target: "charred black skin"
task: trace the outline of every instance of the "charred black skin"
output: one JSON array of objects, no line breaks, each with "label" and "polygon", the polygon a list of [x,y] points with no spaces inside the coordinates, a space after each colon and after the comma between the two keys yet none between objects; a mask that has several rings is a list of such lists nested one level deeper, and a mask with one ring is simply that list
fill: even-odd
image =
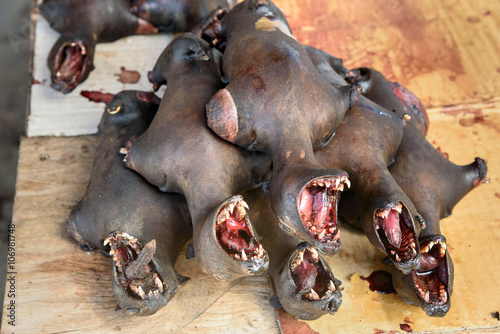
[{"label": "charred black skin", "polygon": [[[51,50],[47,62],[51,75],[53,88],[65,94],[71,92],[78,84],[86,79],[93,68],[93,60],[95,48],[97,43],[111,42],[127,36],[138,34],[149,34],[157,32],[157,28],[150,23],[136,16],[130,12],[130,0],[90,0],[86,1],[74,0],[65,1],[53,0],[45,0],[38,8],[52,28],[62,34]],[[58,76],[57,72],[61,72],[60,63],[64,57],[65,52],[73,43],[83,45],[85,49],[85,54],[78,65],[82,72],[78,74]]]},{"label": "charred black skin", "polygon": [[[339,202],[354,202],[355,210],[350,207],[346,210],[346,204],[341,204],[341,214],[350,223],[363,230],[372,244],[383,251],[386,250],[374,226],[375,211],[393,207],[400,203],[408,210],[412,228],[415,233],[415,242],[420,230],[419,224],[415,224],[413,217],[418,214],[412,202],[401,189],[389,172],[388,166],[394,161],[394,157],[402,139],[407,121],[396,113],[386,109],[361,96],[358,102],[352,109],[348,110],[333,139],[327,146],[315,152],[316,157],[325,167],[342,169],[348,173],[352,186],[351,190],[354,194],[347,195],[345,201],[343,196]],[[341,63],[330,55],[320,50],[310,47],[306,47],[308,54],[320,73],[330,84],[338,87],[346,84],[344,80],[336,71],[345,72]],[[419,249],[417,245],[416,255],[407,261],[396,261],[394,256],[387,254],[398,269],[408,274],[411,270],[419,267]]]},{"label": "charred black skin", "polygon": [[232,196],[260,185],[262,176],[269,169],[271,161],[265,154],[246,151],[217,137],[206,125],[205,105],[217,90],[223,86],[219,72],[220,52],[211,49],[208,43],[189,33],[176,36],[160,56],[151,75],[152,79],[158,84],[168,83],[164,96],[157,115],[146,132],[137,139],[133,139],[127,143],[128,154],[125,159],[128,167],[137,171],[151,183],[164,191],[178,192],[184,194],[188,202],[194,225],[193,243],[197,261],[202,270],[222,280],[231,280],[242,276],[261,273],[267,269],[268,261],[267,255],[258,261],[241,261],[233,258],[220,247],[215,232],[215,217],[224,201]]},{"label": "charred black skin", "polygon": [[174,32],[191,32],[207,18],[218,8],[229,10],[233,7],[236,1],[230,0],[132,0],[131,11],[143,19],[152,23],[160,29],[165,31]]},{"label": "charred black skin", "polygon": [[[394,178],[412,201],[425,222],[426,228],[421,231],[420,244],[427,239],[440,239],[446,241],[440,230],[440,220],[451,215],[453,207],[468,193],[477,186],[486,181],[487,165],[483,159],[477,157],[471,164],[463,166],[456,165],[447,159],[428,142],[424,135],[428,126],[428,121],[423,121],[421,107],[418,112],[412,114],[412,119],[409,123],[405,132],[394,163],[389,169]],[[398,293],[403,299],[422,308],[430,316],[444,316],[449,310],[454,277],[453,265],[449,252],[446,252],[447,264],[447,273],[449,281],[447,289],[448,295],[448,301],[443,305],[434,305],[426,303],[416,295],[411,275],[402,275],[397,272],[393,274],[393,282]],[[360,84],[363,88],[363,94],[375,102],[402,113],[407,110],[395,95],[390,82],[380,73],[372,69],[363,69],[365,83]],[[412,97],[408,102],[414,104]]]},{"label": "charred black skin", "polygon": [[260,151],[270,154],[273,162],[273,174],[270,185],[270,194],[273,210],[284,227],[295,231],[305,240],[324,253],[331,253],[336,250],[320,244],[308,235],[302,224],[298,203],[301,191],[314,178],[329,176],[339,177],[346,174],[342,171],[324,168],[315,158],[313,150],[325,146],[347,111],[357,100],[357,88],[347,85],[338,89],[327,84],[315,68],[302,45],[292,36],[284,14],[269,0],[246,0],[233,8],[222,20],[221,33],[227,42],[223,60],[223,72],[229,82],[228,86],[218,92],[207,105],[207,119],[209,127],[222,138],[252,151]]},{"label": "charred black skin", "polygon": [[286,312],[299,319],[308,320],[314,320],[326,314],[334,314],[340,306],[342,301],[342,297],[340,289],[341,282],[335,278],[327,263],[319,256],[320,262],[329,274],[336,288],[335,292],[326,298],[314,301],[302,298],[302,295],[306,292],[299,292],[291,274],[290,268],[299,251],[310,245],[291,235],[281,230],[270,205],[269,199],[260,188],[244,194],[245,199],[252,209],[249,213],[252,221],[262,237],[262,243],[264,247],[268,252],[270,259],[268,274],[271,276],[276,295],[279,299],[280,304]]},{"label": "charred black skin", "polygon": [[146,129],[155,114],[160,100],[150,92],[124,91],[117,94],[107,106],[99,126],[99,143],[96,150],[89,183],[84,196],[71,212],[66,225],[66,233],[84,248],[107,251],[103,244],[104,239],[114,230],[125,232],[137,238],[142,247],[154,238],[156,242],[156,251],[152,260],[166,288],[164,294],[155,298],[142,300],[129,294],[117,281],[115,273],[113,279],[113,289],[119,306],[128,312],[140,315],[152,314],[165,305],[175,295],[178,285],[178,276],[174,269],[174,264],[181,249],[191,236],[192,232],[187,204],[183,196],[176,194],[165,194],[146,182],[141,176],[125,167],[122,162],[122,157],[118,152],[121,145],[132,135],[138,135]]}]

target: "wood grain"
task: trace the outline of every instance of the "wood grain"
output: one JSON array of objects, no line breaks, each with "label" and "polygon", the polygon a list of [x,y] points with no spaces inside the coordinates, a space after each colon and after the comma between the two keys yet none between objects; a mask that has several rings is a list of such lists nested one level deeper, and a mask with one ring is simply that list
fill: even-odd
[{"label": "wood grain", "polygon": [[111,259],[100,253],[83,251],[65,236],[64,225],[71,209],[83,195],[89,178],[96,138],[87,136],[66,138],[24,138],[21,143],[19,167],[13,222],[15,226],[16,253],[15,274],[16,298],[4,298],[7,306],[13,299],[16,304],[16,328],[8,326],[8,313],[4,312],[2,333],[9,333],[14,329],[14,333],[54,333],[58,332],[105,333],[123,330],[129,333],[139,333],[147,331],[162,333],[218,333],[222,327],[235,333],[247,332],[249,328],[268,333],[279,332],[275,312],[268,301],[271,295],[267,277],[249,277],[236,282],[220,282],[200,271],[194,260],[187,260],[180,256],[176,269],[184,276],[190,277],[189,281],[180,287],[176,296],[169,304],[154,315],[147,317],[128,316],[124,311],[117,311],[111,285]]},{"label": "wood grain", "polygon": [[[467,1],[395,0],[352,1],[322,0],[275,0],[276,4],[284,10],[296,38],[304,44],[315,46],[343,59],[348,68],[367,66],[380,70],[391,80],[398,81],[418,95],[427,107],[431,121],[429,140],[455,163],[468,164],[478,155],[488,161],[490,182],[476,189],[457,205],[452,216],[443,221],[442,229],[447,238],[455,266],[455,281],[451,311],[444,318],[428,318],[421,309],[404,303],[395,295],[381,295],[370,291],[367,283],[359,278],[379,269],[390,270],[379,262],[384,255],[371,246],[362,234],[342,225],[342,246],[338,254],[327,261],[343,284],[343,303],[337,314],[300,324],[320,333],[366,333],[399,331],[407,316],[414,332],[450,333],[485,333],[500,332],[500,322],[491,315],[500,310],[498,288],[500,284],[498,258],[500,251],[500,189],[498,185],[500,176],[500,57],[500,33],[500,3],[484,0]],[[110,280],[111,260],[100,254],[83,252],[65,237],[63,226],[69,212],[85,191],[96,141],[92,136],[69,138],[23,138],[21,146],[14,214],[16,245],[16,327],[9,326],[6,309],[11,298],[5,297],[2,333],[115,332],[240,333],[271,333],[280,331],[275,312],[268,302],[271,293],[265,277],[248,278],[233,284],[218,282],[200,273],[194,262],[180,259],[177,270],[192,278],[165,309],[148,318],[130,317],[115,309]],[[44,20],[35,16],[36,30],[33,77],[42,83],[32,86],[28,136],[94,134],[104,105],[90,102],[80,96],[79,90],[94,90],[115,93],[123,89],[150,89],[145,76],[171,35],[135,36],[113,43],[99,45],[96,54],[96,69],[85,83],[73,93],[65,96],[49,88],[46,55],[57,37]],[[123,84],[115,80],[121,66],[140,72],[141,78],[138,84]]]}]

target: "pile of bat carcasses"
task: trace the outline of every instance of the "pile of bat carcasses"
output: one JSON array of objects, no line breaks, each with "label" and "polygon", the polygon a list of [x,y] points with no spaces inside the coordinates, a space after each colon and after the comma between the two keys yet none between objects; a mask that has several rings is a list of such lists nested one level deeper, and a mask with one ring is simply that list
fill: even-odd
[{"label": "pile of bat carcasses", "polygon": [[[464,167],[451,163],[424,138],[429,124],[424,107],[414,95],[399,84],[387,81],[381,73],[369,68],[346,70],[340,60],[316,48],[302,45],[293,36],[282,12],[269,0],[246,0],[235,6],[227,1],[145,1],[68,1],[65,17],[51,16],[49,20],[62,34],[49,59],[54,87],[67,93],[90,74],[95,43],[112,40],[134,33],[154,32],[158,29],[195,32],[177,35],[161,54],[148,79],[157,87],[167,84],[162,100],[151,92],[120,91],[107,106],[99,127],[99,140],[87,192],[70,214],[66,227],[69,236],[88,249],[101,249],[113,256],[113,289],[120,308],[135,314],[148,315],[163,307],[175,294],[183,279],[173,268],[182,247],[192,238],[187,256],[195,258],[202,270],[220,280],[233,280],[243,276],[269,273],[275,294],[271,302],[299,319],[313,319],[336,312],[341,304],[341,283],[322,257],[336,255],[342,240],[337,223],[340,218],[362,229],[372,244],[386,254],[392,264],[394,288],[404,301],[420,306],[429,316],[443,316],[449,311],[453,282],[453,264],[440,228],[440,219],[445,218],[460,199],[486,179],[486,164],[480,157]],[[88,20],[91,6],[97,7],[96,16],[112,8],[114,15],[105,12],[101,19]],[[48,17],[51,1],[45,1],[40,10]],[[79,18],[79,24],[72,28],[68,18]]]}]

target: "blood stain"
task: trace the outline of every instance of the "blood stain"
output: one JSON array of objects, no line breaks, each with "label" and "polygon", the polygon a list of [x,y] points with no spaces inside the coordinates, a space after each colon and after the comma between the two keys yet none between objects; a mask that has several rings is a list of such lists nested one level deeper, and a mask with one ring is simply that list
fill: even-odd
[{"label": "blood stain", "polygon": [[319,334],[319,333],[311,329],[311,327],[306,323],[299,320],[280,308],[277,312],[282,331],[285,334]]},{"label": "blood stain", "polygon": [[82,91],[80,94],[88,99],[93,102],[103,102],[107,104],[108,103],[113,99],[114,95],[115,94],[108,93],[104,93],[96,91]]},{"label": "blood stain", "polygon": [[411,332],[414,330],[407,324],[400,324],[401,331],[402,330],[403,330],[407,332]]},{"label": "blood stain", "polygon": [[121,73],[119,74],[114,74],[119,77],[118,80],[123,83],[136,83],[140,80],[141,74],[137,71],[130,70],[126,70],[125,67],[121,67]]},{"label": "blood stain", "polygon": [[369,285],[370,290],[376,292],[384,294],[389,294],[396,293],[392,284],[392,278],[391,274],[385,271],[379,270],[381,271],[375,271],[367,277],[360,276],[361,279],[367,281]]}]

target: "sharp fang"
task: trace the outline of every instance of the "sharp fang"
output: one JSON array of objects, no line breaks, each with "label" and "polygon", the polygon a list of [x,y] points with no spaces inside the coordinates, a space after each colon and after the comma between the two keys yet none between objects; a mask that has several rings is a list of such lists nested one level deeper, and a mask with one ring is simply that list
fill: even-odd
[{"label": "sharp fang", "polygon": [[316,249],[312,247],[310,247],[309,250],[314,256],[319,257],[318,253]]},{"label": "sharp fang", "polygon": [[242,201],[241,199],[240,204],[244,206],[243,207],[247,210],[249,210],[249,207],[247,203],[243,200]]},{"label": "sharp fang", "polygon": [[106,246],[110,241],[110,237],[107,237],[104,241],[104,246]]},{"label": "sharp fang", "polygon": [[398,254],[396,254],[395,257],[396,261],[398,262],[402,261],[401,260]]},{"label": "sharp fang", "polygon": [[430,298],[429,291],[426,291],[425,296],[424,294],[423,298],[426,303],[430,303]]},{"label": "sharp fang", "polygon": [[335,189],[337,189],[338,188],[341,181],[341,180],[337,178],[336,180],[335,178]]},{"label": "sharp fang", "polygon": [[317,300],[321,299],[320,298],[318,294],[311,288],[310,293],[310,294],[312,298],[312,299]]},{"label": "sharp fang", "polygon": [[145,294],[141,286],[139,286],[138,289],[138,293],[143,300],[145,298]]},{"label": "sharp fang", "polygon": [[304,252],[299,252],[298,258],[296,259],[300,259],[299,260],[298,264],[302,263],[303,261]]},{"label": "sharp fang", "polygon": [[111,255],[115,255],[116,254],[114,249],[110,249],[109,254]]},{"label": "sharp fang", "polygon": [[444,257],[446,254],[446,247],[441,247],[439,251],[440,253],[440,257]]},{"label": "sharp fang", "polygon": [[349,179],[346,178],[344,181],[348,188],[350,188],[351,187],[351,183],[350,183]]},{"label": "sharp fang", "polygon": [[228,212],[231,213],[232,213],[235,205],[234,203],[229,203],[227,207],[228,208]]},{"label": "sharp fang", "polygon": [[324,229],[319,233],[318,238],[320,240],[324,238],[326,234],[326,230]]},{"label": "sharp fang", "polygon": [[336,291],[336,288],[334,283],[331,279],[328,284],[328,289],[333,292]]},{"label": "sharp fang", "polygon": [[241,258],[245,261],[249,260],[248,259],[244,250],[242,248],[241,253]]},{"label": "sharp fang", "polygon": [[157,287],[161,290],[163,290],[163,285],[161,281],[157,275],[155,278],[155,283]]},{"label": "sharp fang", "polygon": [[327,188],[330,188],[331,184],[331,181],[329,180],[325,180],[325,183],[324,183]]},{"label": "sharp fang", "polygon": [[127,154],[128,153],[126,148],[122,147],[122,149],[121,147],[119,153],[122,154]]}]

